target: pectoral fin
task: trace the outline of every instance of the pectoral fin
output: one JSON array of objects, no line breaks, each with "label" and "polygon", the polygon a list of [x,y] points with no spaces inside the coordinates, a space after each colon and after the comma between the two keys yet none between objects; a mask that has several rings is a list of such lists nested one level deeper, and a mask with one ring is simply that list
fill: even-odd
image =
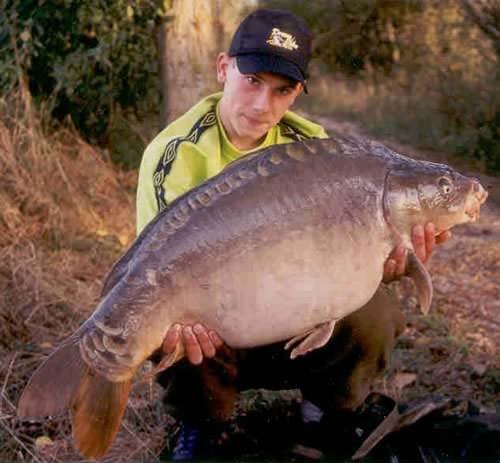
[{"label": "pectoral fin", "polygon": [[333,321],[327,322],[317,326],[311,330],[296,336],[287,342],[284,349],[288,350],[295,345],[300,342],[291,352],[290,358],[293,359],[300,355],[303,355],[311,351],[319,348],[325,345],[331,337],[333,332],[336,321],[334,319]]},{"label": "pectoral fin", "polygon": [[416,286],[421,312],[426,315],[429,311],[433,295],[433,288],[431,278],[429,273],[424,265],[413,252],[408,252],[407,269],[407,276],[411,278],[414,282]]},{"label": "pectoral fin", "polygon": [[156,375],[169,368],[175,363],[184,357],[184,349],[181,343],[182,342],[178,342],[173,353],[164,356],[156,366],[152,370],[147,373],[143,375],[140,381],[141,383],[146,382],[152,381]]}]

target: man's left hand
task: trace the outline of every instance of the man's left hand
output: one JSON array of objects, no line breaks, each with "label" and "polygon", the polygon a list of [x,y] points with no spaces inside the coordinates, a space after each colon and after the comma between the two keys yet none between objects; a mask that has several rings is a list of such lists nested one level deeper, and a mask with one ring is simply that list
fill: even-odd
[{"label": "man's left hand", "polygon": [[[425,226],[421,225],[415,225],[412,230],[412,243],[417,257],[423,263],[427,262],[433,251],[435,245],[444,242],[451,236],[451,232],[445,231],[437,235],[435,233],[435,228],[434,224],[429,222]],[[383,282],[388,283],[404,276],[406,268],[407,250],[402,246],[398,246],[393,251],[387,260],[384,265],[384,271]]]}]

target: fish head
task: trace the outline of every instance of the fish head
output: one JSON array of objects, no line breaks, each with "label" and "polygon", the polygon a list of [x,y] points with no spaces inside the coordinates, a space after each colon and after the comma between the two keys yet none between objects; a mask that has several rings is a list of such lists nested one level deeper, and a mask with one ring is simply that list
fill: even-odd
[{"label": "fish head", "polygon": [[393,229],[397,231],[403,242],[411,243],[411,231],[414,225],[432,222],[438,234],[456,225],[475,221],[479,218],[480,208],[487,198],[488,194],[476,178],[464,176],[447,165],[421,161],[412,161],[394,167],[387,173],[384,195],[384,216]]}]

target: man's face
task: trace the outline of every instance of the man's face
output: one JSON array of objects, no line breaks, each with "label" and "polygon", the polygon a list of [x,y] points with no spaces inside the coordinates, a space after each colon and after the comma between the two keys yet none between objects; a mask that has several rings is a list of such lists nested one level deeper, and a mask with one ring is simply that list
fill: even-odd
[{"label": "man's face", "polygon": [[302,84],[290,80],[285,77],[273,73],[241,74],[236,66],[236,59],[222,52],[217,59],[217,74],[219,82],[224,82],[224,90],[220,108],[222,123],[231,142],[239,149],[251,149],[257,146],[268,131],[279,122],[284,114],[290,107],[301,92],[303,88]]}]

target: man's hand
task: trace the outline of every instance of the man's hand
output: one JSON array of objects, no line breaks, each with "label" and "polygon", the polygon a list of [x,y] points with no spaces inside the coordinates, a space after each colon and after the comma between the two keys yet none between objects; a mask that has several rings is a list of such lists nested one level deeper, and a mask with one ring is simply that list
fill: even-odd
[{"label": "man's hand", "polygon": [[[445,241],[451,236],[451,232],[445,231],[436,236],[434,224],[429,222],[425,226],[421,225],[415,225],[412,230],[412,243],[416,254],[420,261],[424,263],[428,260],[431,255],[436,244],[439,244]],[[385,263],[383,280],[386,284],[400,278],[405,274],[406,266],[407,250],[402,246],[398,246],[393,251]]]},{"label": "man's hand", "polygon": [[211,358],[215,356],[216,350],[224,344],[222,340],[214,330],[207,330],[204,326],[198,323],[193,326],[176,324],[170,327],[164,339],[162,349],[166,355],[173,353],[178,342],[183,342],[185,353],[190,363],[197,365],[201,364],[204,358]]}]

